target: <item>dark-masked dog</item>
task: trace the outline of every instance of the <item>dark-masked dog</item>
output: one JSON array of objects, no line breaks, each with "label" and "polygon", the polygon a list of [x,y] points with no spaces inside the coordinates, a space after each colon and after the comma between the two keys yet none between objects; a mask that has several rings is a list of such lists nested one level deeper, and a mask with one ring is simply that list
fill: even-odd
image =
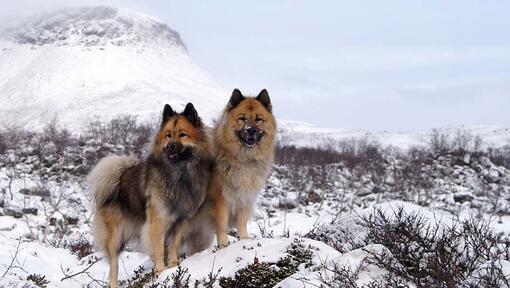
[{"label": "dark-masked dog", "polygon": [[235,227],[241,240],[248,238],[247,224],[252,215],[258,193],[263,187],[273,162],[276,128],[276,122],[272,112],[272,106],[268,93],[264,88],[257,97],[245,97],[239,90],[235,89],[224,112],[213,129],[213,139],[216,162],[207,197],[203,206],[192,220],[192,224],[187,237],[185,251],[190,254],[197,252],[209,246],[212,240],[211,233],[215,227],[219,247],[228,245],[227,231],[231,227]]},{"label": "dark-masked dog", "polygon": [[169,105],[165,105],[161,126],[154,138],[149,154],[142,160],[127,156],[112,156],[102,159],[91,172],[88,178],[89,185],[95,197],[94,233],[96,244],[106,251],[110,265],[109,282],[111,287],[117,287],[118,263],[118,255],[128,241],[139,239],[150,252],[155,263],[155,271],[160,273],[165,267],[165,245],[168,244],[169,266],[177,265],[177,249],[181,243],[182,233],[186,230],[187,222],[197,211],[206,196],[214,161],[209,140],[203,124],[192,104],[188,103],[183,113],[177,114]]}]

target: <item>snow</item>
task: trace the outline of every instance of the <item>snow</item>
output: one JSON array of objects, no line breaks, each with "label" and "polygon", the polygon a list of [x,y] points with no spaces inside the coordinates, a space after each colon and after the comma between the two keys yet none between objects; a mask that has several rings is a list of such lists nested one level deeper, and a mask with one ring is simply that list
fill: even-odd
[{"label": "snow", "polygon": [[[0,40],[0,121],[9,126],[40,126],[58,116],[59,122],[67,127],[77,128],[81,127],[96,116],[108,119],[116,115],[127,114],[139,116],[141,120],[151,120],[155,117],[159,117],[163,104],[168,103],[178,110],[183,108],[186,103],[193,102],[199,113],[208,122],[221,111],[228,99],[228,92],[217,84],[206,72],[192,62],[180,40],[163,38],[156,42],[147,40],[159,31],[159,25],[165,25],[152,17],[143,17],[137,13],[121,10],[117,13],[100,19],[87,20],[87,27],[95,25],[114,25],[113,31],[121,30],[127,20],[138,25],[122,34],[122,38],[132,38],[142,42],[115,44],[107,42],[102,45],[86,45],[75,39],[69,39],[59,34],[55,36],[66,38],[67,43],[52,43],[41,45],[14,42],[9,37]],[[55,24],[49,28],[60,25],[65,27],[64,31],[79,30],[84,20],[71,21],[61,17],[53,16]],[[16,28],[19,33],[29,30],[40,24],[37,20]],[[99,13],[103,10],[93,10],[89,13]],[[102,35],[103,38],[109,40],[108,35]]]},{"label": "snow", "polygon": [[[400,132],[357,130],[347,129],[337,129],[317,126],[304,122],[279,119],[279,124],[281,135],[279,139],[284,143],[291,144],[301,147],[326,147],[330,146],[334,147],[338,142],[354,140],[359,140],[376,141],[380,143],[384,146],[393,146],[405,150],[412,147],[428,145],[432,130],[418,131],[400,131]],[[479,136],[483,141],[486,146],[495,147],[499,147],[510,144],[510,128],[502,125],[476,125],[478,126],[443,127],[436,128],[440,133],[448,135],[452,139],[459,130],[464,131],[474,136]]]}]

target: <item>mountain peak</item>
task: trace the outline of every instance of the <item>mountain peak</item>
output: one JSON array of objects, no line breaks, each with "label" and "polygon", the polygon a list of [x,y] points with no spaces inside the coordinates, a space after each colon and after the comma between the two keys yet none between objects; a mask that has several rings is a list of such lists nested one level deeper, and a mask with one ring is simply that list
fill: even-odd
[{"label": "mountain peak", "polygon": [[3,37],[12,42],[36,46],[52,45],[63,46],[107,46],[111,45],[118,46],[168,46],[186,48],[178,33],[156,18],[134,11],[105,6],[95,6],[93,7],[78,7],[62,9],[30,20],[18,26],[7,29],[4,33]]}]

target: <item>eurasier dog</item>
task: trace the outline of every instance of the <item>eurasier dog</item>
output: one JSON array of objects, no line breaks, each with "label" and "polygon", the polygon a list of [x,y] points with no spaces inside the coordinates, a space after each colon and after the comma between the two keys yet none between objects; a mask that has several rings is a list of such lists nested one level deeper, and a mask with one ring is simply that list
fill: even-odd
[{"label": "eurasier dog", "polygon": [[264,88],[257,97],[245,97],[239,90],[235,89],[224,112],[213,129],[213,138],[216,162],[207,197],[199,212],[192,218],[190,228],[186,237],[186,252],[192,254],[208,247],[212,241],[212,229],[216,228],[218,246],[225,247],[228,243],[227,232],[230,227],[235,227],[241,240],[248,238],[247,224],[253,211],[258,193],[263,187],[270,170],[274,157],[274,151],[276,128],[276,124],[269,95]]},{"label": "eurasier dog", "polygon": [[165,269],[165,245],[168,244],[169,266],[177,265],[177,249],[180,245],[183,233],[186,229],[188,220],[194,215],[202,204],[206,195],[214,162],[208,137],[203,124],[192,104],[188,103],[183,113],[177,114],[169,105],[165,105],[162,123],[153,141],[150,153],[142,160],[127,156],[112,156],[102,159],[91,172],[88,178],[89,184],[95,195],[94,235],[97,244],[106,251],[110,266],[109,279],[110,287],[117,287],[118,263],[118,255],[128,241],[137,239],[142,241],[144,247],[149,250],[155,263],[155,271],[159,272]]}]

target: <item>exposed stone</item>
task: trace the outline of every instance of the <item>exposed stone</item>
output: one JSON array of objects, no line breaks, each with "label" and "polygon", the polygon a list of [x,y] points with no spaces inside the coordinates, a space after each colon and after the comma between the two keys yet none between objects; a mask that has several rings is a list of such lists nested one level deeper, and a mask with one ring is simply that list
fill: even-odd
[{"label": "exposed stone", "polygon": [[36,208],[23,208],[22,211],[22,213],[27,214],[37,215],[38,213],[38,209]]},{"label": "exposed stone", "polygon": [[279,199],[279,203],[278,207],[280,208],[287,209],[293,209],[297,207],[298,206],[297,201],[293,200],[295,199],[285,198],[283,197]]},{"label": "exposed stone", "polygon": [[29,189],[25,188],[23,188],[19,190],[19,193],[25,195],[32,196],[49,197],[51,194],[49,190],[43,188],[33,187]]},{"label": "exposed stone", "polygon": [[6,216],[11,216],[15,218],[21,218],[23,215],[22,211],[18,209],[12,208],[5,208],[3,209]]},{"label": "exposed stone", "polygon": [[459,192],[454,194],[454,201],[460,203],[469,202],[467,201],[472,201],[474,198],[471,194],[463,192]]},{"label": "exposed stone", "polygon": [[322,199],[321,195],[318,193],[314,191],[310,191],[312,192],[309,192],[307,198],[309,203],[317,203],[321,201]]},{"label": "exposed stone", "polygon": [[64,219],[65,219],[65,223],[68,225],[77,225],[79,223],[79,219],[78,217],[70,216],[65,216]]},{"label": "exposed stone", "polygon": [[372,191],[368,189],[364,188],[363,189],[359,189],[356,194],[356,195],[361,197],[366,196],[372,194]]},{"label": "exposed stone", "polygon": [[485,176],[486,180],[491,183],[498,183],[500,180],[500,176],[498,171],[492,168],[491,168]]},{"label": "exposed stone", "polygon": [[372,188],[372,193],[383,193],[384,191],[380,186],[376,185]]}]

